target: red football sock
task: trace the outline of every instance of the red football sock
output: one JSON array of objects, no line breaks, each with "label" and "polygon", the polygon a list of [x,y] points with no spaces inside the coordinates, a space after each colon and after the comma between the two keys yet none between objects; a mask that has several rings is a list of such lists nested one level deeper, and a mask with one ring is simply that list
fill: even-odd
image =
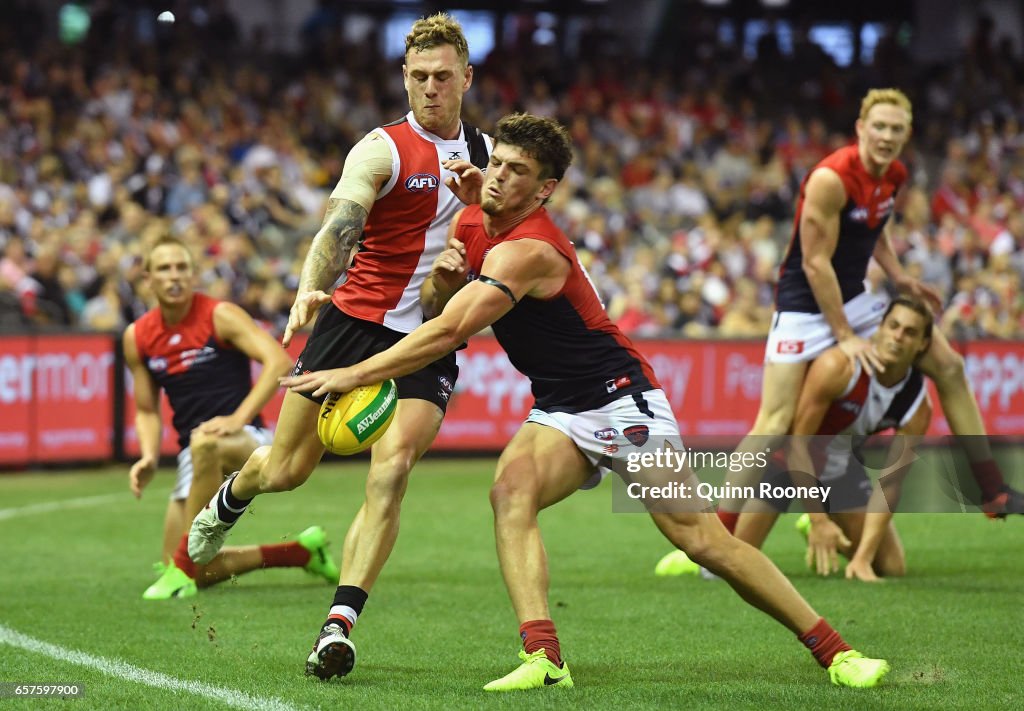
[{"label": "red football sock", "polygon": [[1000,470],[996,462],[992,458],[981,462],[971,462],[970,466],[974,477],[981,490],[983,501],[989,501],[995,498],[1001,491],[1005,483]]},{"label": "red football sock", "polygon": [[827,668],[831,665],[834,655],[852,649],[842,638],[827,622],[824,618],[820,618],[813,627],[798,638],[811,652],[822,667]]},{"label": "red football sock", "polygon": [[261,545],[260,550],[264,568],[281,567],[303,567],[309,563],[311,553],[297,542],[290,542],[281,544]]},{"label": "red football sock", "polygon": [[543,648],[547,659],[560,668],[563,663],[560,654],[560,647],[555,626],[552,620],[548,619],[525,621],[520,627],[520,635],[523,642],[524,650],[529,654]]},{"label": "red football sock", "polygon": [[188,535],[184,534],[181,539],[178,546],[174,552],[172,558],[174,565],[184,572],[187,575],[194,580],[196,577],[196,565],[190,558],[187,551],[188,541]]},{"label": "red football sock", "polygon": [[730,534],[734,534],[740,513],[736,512],[731,512],[720,509],[717,512],[718,517],[728,530]]}]

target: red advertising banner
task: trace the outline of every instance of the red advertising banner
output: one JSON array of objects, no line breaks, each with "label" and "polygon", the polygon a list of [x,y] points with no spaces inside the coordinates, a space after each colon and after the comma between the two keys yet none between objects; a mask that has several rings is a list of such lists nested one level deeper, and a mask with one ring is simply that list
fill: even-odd
[{"label": "red advertising banner", "polygon": [[[717,435],[745,434],[755,418],[760,398],[761,363],[764,345],[760,342],[638,341],[636,346],[649,359],[672,406],[682,434]],[[516,372],[494,338],[478,337],[470,341],[469,348],[457,353],[460,370],[455,392],[435,445],[435,449],[494,449],[503,447],[523,422],[533,401],[528,380]]]},{"label": "red advertising banner", "polygon": [[[744,435],[751,427],[759,407],[764,343],[741,341],[637,341],[637,348],[649,359],[674,410],[682,435]],[[438,449],[493,449],[503,447],[525,419],[532,402],[528,381],[515,371],[493,337],[472,338],[468,349],[458,353],[460,372],[454,396],[434,448]],[[980,341],[969,343],[963,350],[967,374],[978,400],[989,435],[1024,435],[1024,343]],[[935,413],[930,432],[938,436],[950,433],[932,384],[931,395]]]},{"label": "red advertising banner", "polygon": [[[113,457],[114,400],[114,338],[104,334],[11,336],[0,339],[0,467],[78,460],[104,460]],[[652,364],[671,403],[683,436],[743,435],[755,419],[760,397],[763,345],[759,342],[709,341],[640,341],[637,345]],[[515,371],[493,337],[472,338],[469,348],[457,353],[461,374],[434,450],[496,450],[503,447],[524,421],[533,400],[528,381]],[[978,341],[958,345],[965,358],[966,371],[991,435],[1024,435],[1024,343]],[[126,372],[125,445],[129,456],[137,455],[131,377]],[[929,386],[935,412],[930,432],[938,436],[950,433],[933,386]],[[165,401],[164,453],[171,455],[178,450]],[[269,426],[276,422],[284,395],[281,390],[263,412]],[[307,335],[299,335],[288,350],[294,357],[300,352]]]},{"label": "red advertising banner", "polygon": [[113,369],[114,355],[111,336],[102,334],[5,337],[0,357],[0,464],[48,463],[75,460],[104,460],[113,456]]}]

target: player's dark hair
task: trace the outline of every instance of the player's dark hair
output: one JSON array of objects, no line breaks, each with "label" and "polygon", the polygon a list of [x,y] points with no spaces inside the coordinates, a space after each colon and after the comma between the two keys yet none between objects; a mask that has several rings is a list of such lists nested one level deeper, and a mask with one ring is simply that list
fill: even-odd
[{"label": "player's dark hair", "polygon": [[552,119],[524,113],[516,113],[504,117],[498,122],[494,135],[494,145],[505,144],[514,146],[539,163],[541,168],[540,180],[552,179],[561,180],[572,160],[571,138],[565,128]]},{"label": "player's dark hair", "polygon": [[468,44],[461,26],[458,21],[445,13],[438,13],[415,21],[405,40],[405,56],[408,57],[410,51],[422,51],[445,45],[451,45],[456,51],[457,55],[464,65],[469,65],[469,55]]},{"label": "player's dark hair", "polygon": [[151,259],[152,253],[158,248],[164,246],[177,246],[184,250],[188,257],[189,262],[194,269],[195,261],[191,252],[186,244],[179,238],[169,234],[164,234],[157,239],[149,248],[143,261],[143,268],[146,272],[150,271]]},{"label": "player's dark hair", "polygon": [[922,301],[914,297],[904,295],[900,295],[893,299],[884,313],[882,318],[883,323],[896,306],[902,306],[915,312],[923,317],[925,323],[923,329],[924,334],[926,341],[931,339],[934,320],[933,314],[929,307]]}]

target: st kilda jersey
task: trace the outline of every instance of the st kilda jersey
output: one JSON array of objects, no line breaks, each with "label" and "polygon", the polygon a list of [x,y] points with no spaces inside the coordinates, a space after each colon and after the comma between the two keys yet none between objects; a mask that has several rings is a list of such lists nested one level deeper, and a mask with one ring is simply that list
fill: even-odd
[{"label": "st kilda jersey", "polygon": [[[831,261],[839,283],[843,304],[863,292],[868,264],[880,235],[893,210],[895,194],[907,178],[907,170],[899,160],[893,161],[885,175],[878,179],[871,176],[861,163],[857,145],[843,147],[816,164],[815,169],[823,167],[832,169],[841,178],[848,200],[841,212],[838,242]],[[820,309],[802,267],[803,256],[800,242],[800,224],[809,173],[801,187],[791,241],[780,269],[776,293],[776,311],[820,313]]]},{"label": "st kilda jersey", "polygon": [[893,386],[882,385],[875,376],[862,368],[860,363],[855,360],[853,373],[842,396],[830,404],[817,433],[821,437],[817,444],[820,451],[816,453],[821,480],[826,481],[840,477],[853,465],[852,454],[869,435],[904,426],[917,412],[927,397],[924,379],[920,371],[912,368],[905,377]]},{"label": "st kilda jersey", "polygon": [[460,137],[452,140],[443,140],[423,129],[410,112],[405,118],[374,130],[388,144],[392,155],[392,177],[382,188],[369,213],[358,251],[343,283],[333,292],[333,303],[343,312],[353,317],[379,324],[398,332],[409,333],[421,324],[423,319],[419,296],[423,281],[429,274],[434,261],[446,246],[448,227],[452,218],[464,205],[443,182],[455,174],[441,167],[444,160],[467,159],[482,170],[486,169],[491,148],[490,139],[465,122]]},{"label": "st kilda jersey", "polygon": [[561,291],[551,298],[543,300],[525,296],[504,316],[492,325],[493,332],[515,368],[530,379],[536,407],[544,411],[577,413],[599,408],[625,395],[660,388],[652,369],[644,357],[637,352],[632,343],[609,319],[588,276],[579,262],[573,246],[552,221],[544,208],[539,209],[510,231],[490,239],[483,226],[483,214],[479,204],[465,208],[458,221],[454,236],[465,244],[470,279],[478,278],[488,251],[498,243],[526,239],[535,239],[550,244],[571,264],[571,271]]},{"label": "st kilda jersey", "polygon": [[[135,340],[140,359],[155,381],[167,394],[173,413],[172,424],[178,434],[178,445],[183,449],[188,446],[191,432],[196,426],[213,417],[231,415],[252,389],[250,359],[245,354],[218,340],[215,334],[213,312],[219,301],[196,292],[189,312],[181,322],[172,326],[165,324],[159,308],[153,308],[135,322]],[[262,421],[258,416],[251,424],[262,427]]]}]

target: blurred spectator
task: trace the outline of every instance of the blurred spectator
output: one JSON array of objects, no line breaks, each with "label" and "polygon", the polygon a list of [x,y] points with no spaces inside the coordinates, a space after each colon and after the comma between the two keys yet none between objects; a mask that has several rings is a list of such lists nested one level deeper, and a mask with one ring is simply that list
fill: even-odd
[{"label": "blurred spectator", "polygon": [[[520,109],[555,117],[570,129],[578,154],[547,209],[575,243],[600,295],[623,329],[639,335],[670,333],[691,336],[762,334],[779,262],[790,238],[796,193],[808,169],[838,144],[851,140],[847,129],[861,88],[891,81],[919,98],[914,140],[906,155],[914,182],[892,227],[893,245],[909,269],[944,291],[951,306],[940,325],[953,333],[1020,336],[1020,280],[1024,274],[1024,78],[1020,57],[993,35],[994,23],[981,19],[960,60],[937,66],[915,66],[890,26],[879,41],[872,66],[837,67],[801,23],[793,27],[791,55],[773,31],[758,41],[756,72],[737,42],[719,34],[718,20],[695,7],[672,47],[644,57],[585,33],[580,56],[559,58],[533,41],[536,24],[523,12],[513,38],[502,39],[479,69],[463,110],[485,131],[503,114]],[[303,254],[341,170],[342,157],[362,131],[404,115],[404,87],[389,71],[372,32],[347,47],[352,14],[325,0],[302,24],[302,57],[277,56],[254,42],[240,48],[239,26],[224,0],[210,0],[205,22],[188,20],[189,30],[146,35],[116,2],[97,5],[90,34],[80,47],[61,46],[46,35],[42,14],[27,12],[6,48],[0,76],[0,324],[24,323],[115,329],[139,316],[149,302],[138,256],[160,233],[177,233],[195,252],[205,288],[241,302],[251,314],[278,329],[292,299]],[[886,287],[872,271],[872,289]]]}]

